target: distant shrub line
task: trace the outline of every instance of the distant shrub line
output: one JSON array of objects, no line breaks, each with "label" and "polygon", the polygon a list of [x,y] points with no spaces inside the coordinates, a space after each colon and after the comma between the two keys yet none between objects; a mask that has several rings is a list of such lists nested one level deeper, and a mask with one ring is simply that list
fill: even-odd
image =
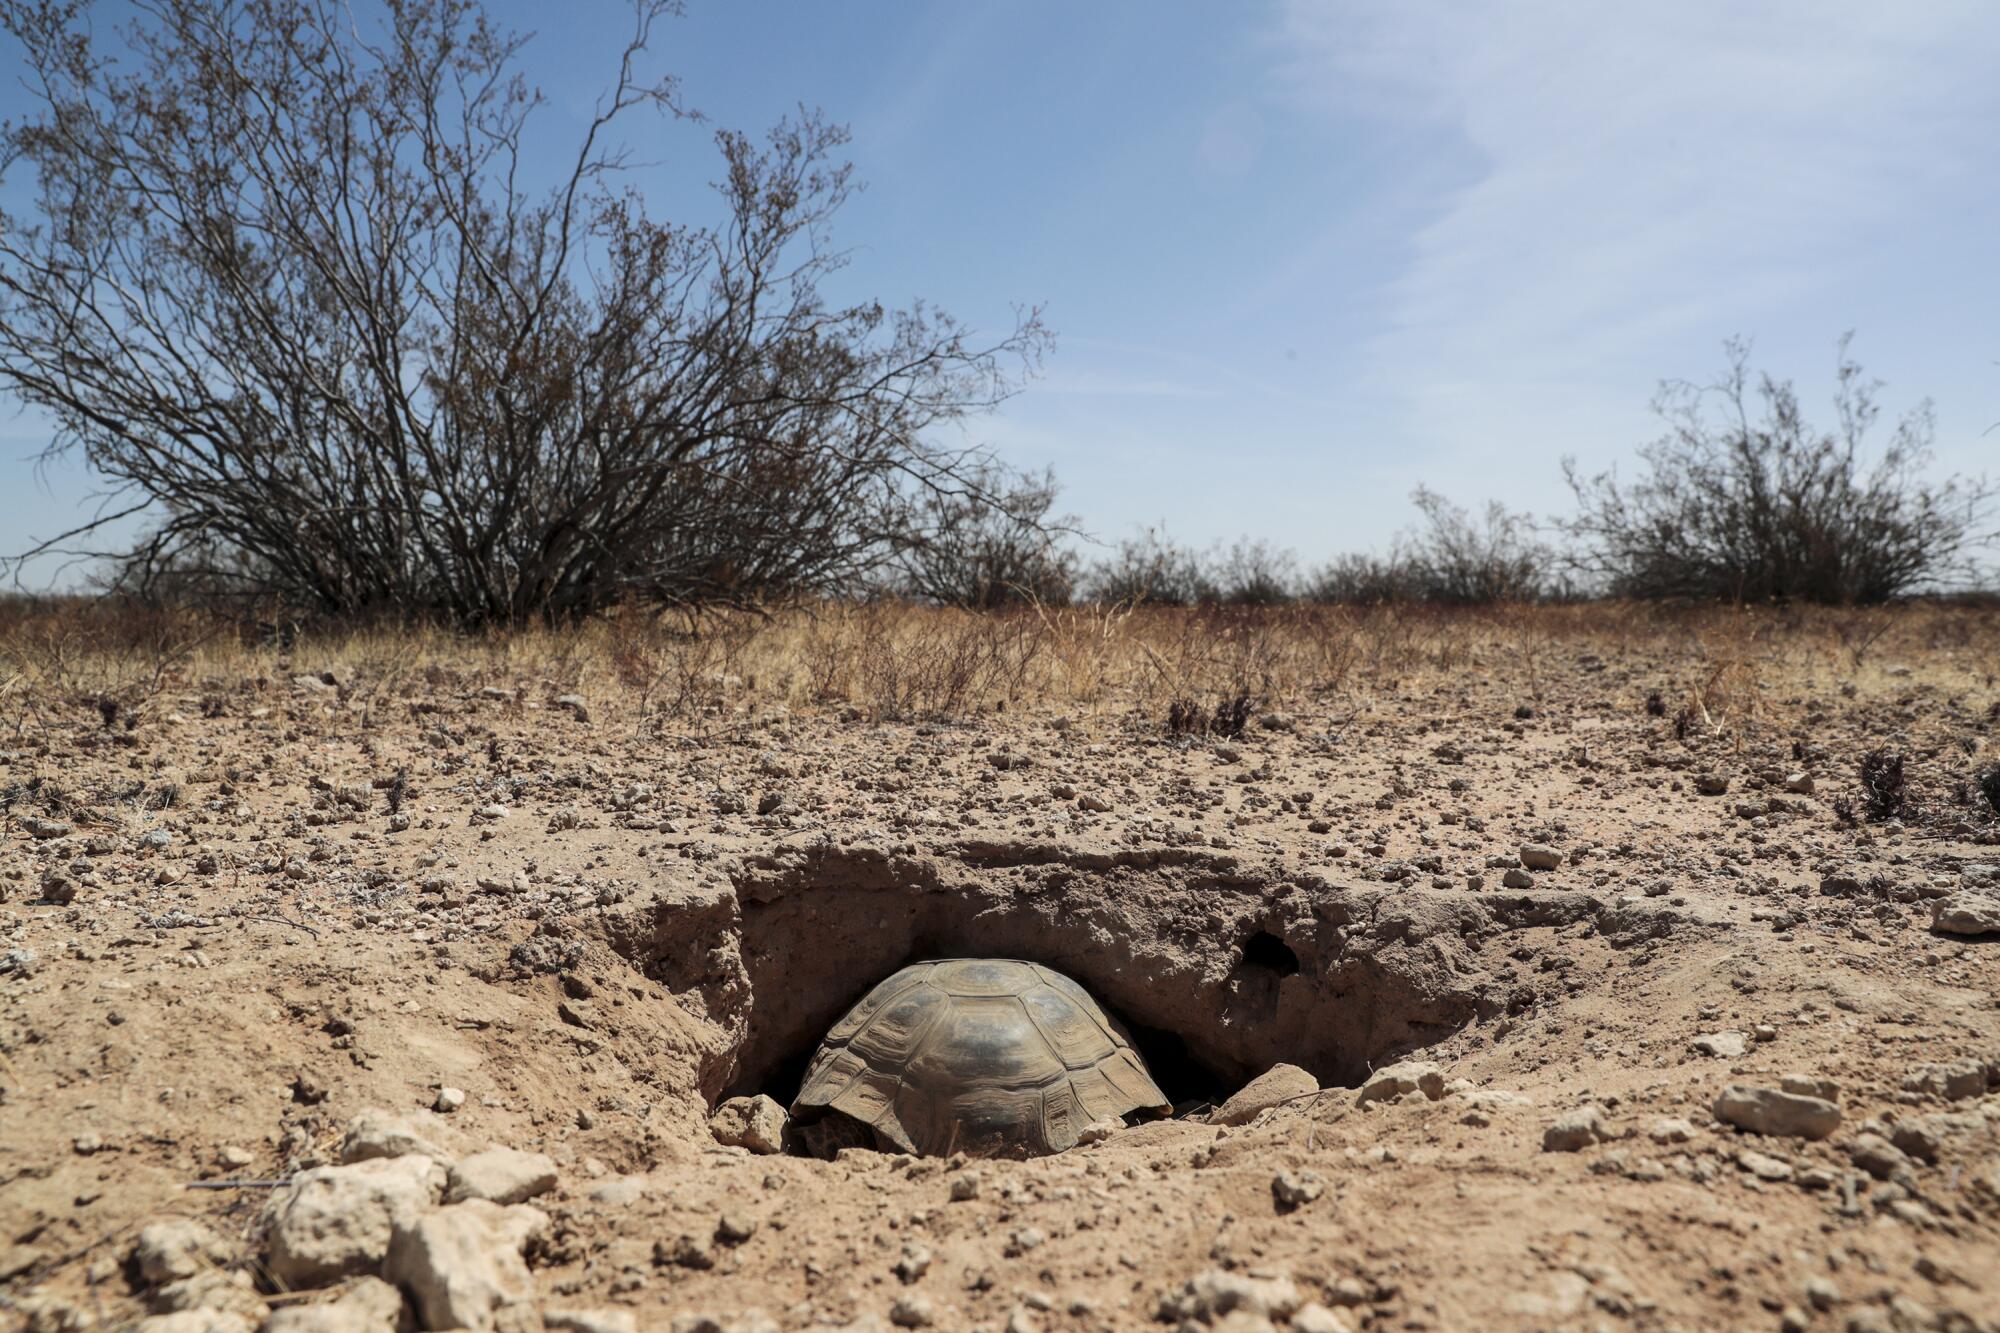
[{"label": "distant shrub line", "polygon": [[1088,561],[1071,546],[1054,476],[1012,470],[955,432],[1020,389],[1051,343],[1037,308],[986,338],[928,303],[835,302],[832,279],[854,258],[829,231],[855,190],[844,128],[802,111],[760,137],[717,131],[715,203],[689,219],[654,217],[623,175],[636,117],[696,125],[673,77],[649,70],[652,29],[681,11],[677,0],[641,0],[597,113],[560,169],[525,172],[520,147],[541,97],[523,78],[523,38],[493,23],[476,0],[406,0],[363,16],[309,0],[162,0],[110,31],[85,4],[0,0],[0,33],[20,55],[28,106],[0,132],[0,388],[53,421],[49,455],[80,457],[106,491],[102,508],[0,560],[0,573],[41,557],[96,561],[106,586],[158,605],[273,605],[355,624],[397,617],[469,628],[596,617],[628,605],[691,611],[883,592],[953,606],[1330,602],[1479,605],[1595,596],[1863,604],[1968,581],[1995,495],[1983,478],[1930,479],[1931,410],[1920,404],[1874,449],[1875,387],[1841,348],[1831,429],[1808,426],[1791,385],[1750,374],[1742,342],[1715,384],[1666,383],[1655,404],[1668,433],[1639,452],[1640,475],[1567,473],[1576,509],[1541,526],[1496,504],[1475,515],[1420,487],[1418,524],[1385,555],[1346,555],[1312,571],[1262,540],[1199,553],[1150,531]]}]

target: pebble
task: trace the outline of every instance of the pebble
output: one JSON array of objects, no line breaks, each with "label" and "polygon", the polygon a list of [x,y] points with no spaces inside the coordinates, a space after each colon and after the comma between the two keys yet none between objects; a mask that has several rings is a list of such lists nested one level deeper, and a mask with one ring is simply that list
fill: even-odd
[{"label": "pebble", "polygon": [[1090,1122],[1078,1131],[1078,1143],[1087,1145],[1106,1141],[1126,1129],[1124,1121],[1120,1118],[1112,1116],[1104,1116]]},{"label": "pebble", "polygon": [[787,1118],[784,1108],[770,1096],[760,1094],[755,1096],[730,1098],[717,1106],[709,1121],[710,1132],[717,1142],[727,1146],[740,1146],[760,1154],[775,1154],[782,1151]]},{"label": "pebble", "polygon": [[1048,1236],[1038,1228],[1031,1226],[1024,1226],[1011,1233],[1003,1252],[1008,1257],[1016,1257],[1034,1250],[1046,1242]]},{"label": "pebble", "polygon": [[267,1204],[265,1214],[269,1274],[289,1288],[317,1287],[341,1278],[373,1273],[380,1267],[397,1228],[411,1224],[438,1201],[444,1185],[443,1175],[429,1157],[414,1155],[309,1169],[294,1176]]},{"label": "pebble", "polygon": [[1774,1182],[1789,1181],[1793,1175],[1792,1167],[1780,1159],[1749,1149],[1741,1149],[1736,1155],[1736,1161],[1740,1167],[1761,1179]]},{"label": "pebble", "polygon": [[1730,1030],[1696,1037],[1691,1044],[1696,1051],[1716,1058],[1733,1059],[1741,1057],[1748,1048],[1748,1037],[1744,1032]]},{"label": "pebble", "polygon": [[1933,929],[1939,932],[1962,936],[1977,936],[2000,933],[2000,901],[1983,895],[1961,892],[1937,900],[1933,910]]},{"label": "pebble", "polygon": [[140,1230],[130,1252],[129,1263],[145,1283],[159,1285],[188,1278],[226,1264],[230,1258],[227,1248],[211,1229],[199,1222],[189,1218],[167,1217],[148,1222]]},{"label": "pebble", "polygon": [[1615,1136],[1606,1124],[1604,1110],[1594,1102],[1566,1112],[1545,1129],[1542,1142],[1542,1151],[1574,1152],[1598,1142],[1608,1141]]},{"label": "pebble", "polygon": [[1264,1111],[1297,1098],[1301,1099],[1320,1090],[1319,1082],[1311,1073],[1295,1065],[1281,1063],[1273,1066],[1232,1095],[1210,1116],[1210,1123],[1226,1126],[1246,1124]]},{"label": "pebble", "polygon": [[357,1278],[334,1302],[288,1306],[273,1313],[263,1326],[262,1333],[385,1333],[407,1325],[403,1295],[395,1287],[377,1277]]},{"label": "pebble", "polygon": [[543,1327],[553,1333],[639,1333],[635,1315],[631,1311],[605,1308],[546,1307],[542,1312]]},{"label": "pebble", "polygon": [[705,1270],[714,1268],[715,1260],[713,1249],[691,1234],[683,1233],[670,1242],[664,1239],[655,1241],[652,1254],[653,1262],[660,1266],[675,1266],[697,1270]]},{"label": "pebble", "polygon": [[1421,1093],[1426,1099],[1434,1101],[1444,1096],[1444,1079],[1440,1066],[1428,1061],[1402,1061],[1374,1071],[1357,1092],[1356,1105],[1382,1101],[1393,1101],[1413,1093]]},{"label": "pebble", "polygon": [[1212,1324],[1237,1312],[1269,1320],[1289,1318],[1302,1304],[1296,1284],[1288,1277],[1262,1277],[1212,1268],[1188,1280],[1180,1291],[1161,1298],[1158,1315],[1163,1321],[1194,1320]]},{"label": "pebble", "polygon": [[553,1190],[557,1182],[557,1170],[554,1161],[545,1154],[524,1152],[504,1147],[496,1147],[464,1158],[450,1168],[445,1201],[452,1204],[474,1198],[504,1205],[521,1203]]},{"label": "pebble", "polygon": [[1316,1302],[1308,1302],[1293,1313],[1288,1324],[1293,1333],[1353,1333],[1351,1325],[1339,1314]]},{"label": "pebble", "polygon": [[1560,868],[1563,860],[1563,854],[1559,849],[1544,844],[1526,843],[1519,846],[1518,855],[1521,866],[1531,870],[1554,870]]},{"label": "pebble", "polygon": [[440,1114],[448,1114],[459,1110],[465,1103],[468,1094],[462,1089],[447,1086],[440,1088],[432,1108]]},{"label": "pebble", "polygon": [[892,1270],[899,1280],[906,1285],[912,1284],[921,1279],[931,1266],[933,1259],[932,1252],[927,1248],[913,1242],[906,1242],[901,1256]]},{"label": "pebble", "polygon": [[1841,1114],[1837,1106],[1825,1099],[1751,1085],[1731,1084],[1719,1093],[1713,1105],[1713,1115],[1726,1123],[1758,1133],[1773,1136],[1823,1140],[1840,1125]]},{"label": "pebble", "polygon": [[1657,1143],[1668,1144],[1684,1143],[1692,1140],[1695,1132],[1694,1127],[1687,1119],[1676,1117],[1664,1117],[1655,1121],[1647,1130],[1648,1137]]},{"label": "pebble", "polygon": [[1284,1211],[1295,1210],[1321,1197],[1325,1187],[1322,1178],[1314,1172],[1285,1170],[1277,1173],[1271,1181],[1271,1190],[1277,1206]]},{"label": "pebble", "polygon": [[345,1164],[374,1159],[420,1154],[448,1167],[453,1157],[439,1146],[427,1125],[416,1116],[406,1116],[382,1109],[370,1109],[359,1113],[348,1123],[340,1149],[340,1161]]},{"label": "pebble", "polygon": [[1995,1067],[1977,1060],[1964,1059],[1955,1061],[1921,1065],[1902,1079],[1903,1089],[1937,1096],[1949,1101],[1962,1100],[1982,1095],[1994,1081]]},{"label": "pebble", "polygon": [[719,1216],[714,1234],[718,1242],[732,1247],[746,1242],[756,1234],[759,1225],[755,1219],[740,1210],[730,1209],[723,1211]]},{"label": "pebble", "polygon": [[890,1309],[890,1321],[897,1326],[905,1328],[922,1328],[932,1326],[936,1321],[936,1307],[929,1297],[921,1293],[909,1293],[897,1299]]},{"label": "pebble", "polygon": [[382,1267],[382,1276],[408,1292],[424,1327],[434,1329],[492,1329],[502,1312],[534,1301],[535,1286],[522,1254],[528,1244],[548,1229],[549,1219],[540,1209],[521,1204],[506,1206],[476,1199],[445,1206],[408,1222],[399,1222]]}]

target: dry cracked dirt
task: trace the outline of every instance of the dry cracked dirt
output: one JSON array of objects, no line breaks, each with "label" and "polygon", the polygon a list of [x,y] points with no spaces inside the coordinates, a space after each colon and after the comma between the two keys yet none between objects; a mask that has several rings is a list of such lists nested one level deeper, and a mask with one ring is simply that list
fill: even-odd
[{"label": "dry cracked dirt", "polygon": [[[546,678],[432,671],[373,688],[364,667],[272,651],[233,677],[170,685],[136,712],[47,705],[0,752],[9,809],[0,854],[0,1322],[31,1330],[668,1329],[1789,1329],[2000,1329],[2000,839],[1990,810],[1951,787],[1995,756],[1999,696],[1979,639],[1767,679],[1757,720],[1731,725],[1679,705],[1680,658],[1577,639],[1487,656],[1364,692],[1267,701],[1240,736],[1170,735],[1151,701],[1084,709],[1028,699],[955,721],[881,721],[856,708],[726,701],[663,727]],[[1128,1027],[1178,1113],[1039,1161],[920,1159],[850,1147],[828,1161],[801,1153],[758,1096],[787,1103],[820,1036],[872,984],[913,959],[1028,958],[1068,973]],[[1902,753],[1918,800],[1901,819],[1844,818],[1864,753]]]}]

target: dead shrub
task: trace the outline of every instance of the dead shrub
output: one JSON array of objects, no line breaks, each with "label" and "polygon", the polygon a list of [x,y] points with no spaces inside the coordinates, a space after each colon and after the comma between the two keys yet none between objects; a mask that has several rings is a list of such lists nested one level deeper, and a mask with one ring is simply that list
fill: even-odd
[{"label": "dead shrub", "polygon": [[1909,799],[1906,782],[1905,759],[1902,753],[1876,749],[1864,756],[1858,769],[1864,808],[1869,818],[1879,821],[1900,817],[1908,807]]}]

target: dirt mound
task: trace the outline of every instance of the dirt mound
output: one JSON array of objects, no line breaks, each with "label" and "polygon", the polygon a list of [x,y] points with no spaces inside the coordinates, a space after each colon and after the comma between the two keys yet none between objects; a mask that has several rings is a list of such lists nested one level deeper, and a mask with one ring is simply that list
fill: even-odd
[{"label": "dirt mound", "polygon": [[1678,917],[1669,909],[1614,903],[1584,892],[1491,894],[1342,886],[1294,867],[1189,849],[1069,847],[1029,841],[977,839],[952,842],[931,853],[825,840],[792,843],[732,859],[684,882],[670,883],[604,917],[599,926],[609,946],[715,1028],[698,1086],[707,1100],[764,1091],[786,1102],[823,1032],[878,980],[913,961],[960,956],[1012,957],[1044,963],[1082,982],[1132,1031],[1162,1087],[1175,1101],[1216,1100],[1276,1063],[1300,1064],[1326,1084],[1357,1085],[1376,1067],[1533,1002],[1534,988],[1503,979],[1515,931],[1580,923],[1613,928],[1620,943],[1664,937]]}]

